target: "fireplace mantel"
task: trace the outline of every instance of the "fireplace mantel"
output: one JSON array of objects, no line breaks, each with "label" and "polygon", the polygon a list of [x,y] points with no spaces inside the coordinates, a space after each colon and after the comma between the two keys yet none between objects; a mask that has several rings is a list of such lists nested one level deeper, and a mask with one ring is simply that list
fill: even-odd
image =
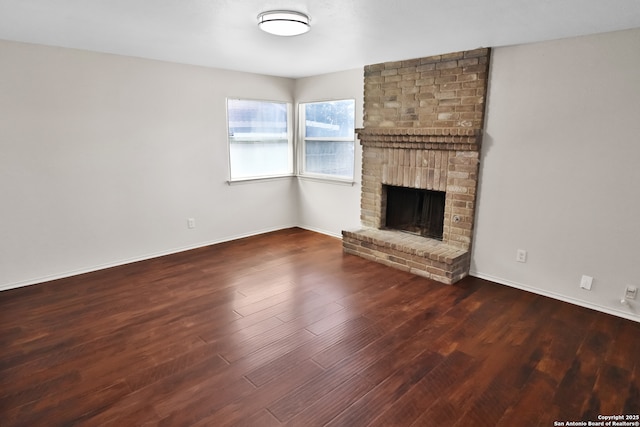
[{"label": "fireplace mantel", "polygon": [[383,148],[395,148],[441,150],[464,151],[479,151],[482,133],[482,129],[462,128],[363,128],[355,130],[362,145]]},{"label": "fireplace mantel", "polygon": [[445,137],[452,136],[478,137],[481,133],[481,129],[471,128],[456,128],[436,127],[418,128],[376,127],[369,127],[356,129],[356,133],[365,136],[414,136],[418,137],[423,136]]}]

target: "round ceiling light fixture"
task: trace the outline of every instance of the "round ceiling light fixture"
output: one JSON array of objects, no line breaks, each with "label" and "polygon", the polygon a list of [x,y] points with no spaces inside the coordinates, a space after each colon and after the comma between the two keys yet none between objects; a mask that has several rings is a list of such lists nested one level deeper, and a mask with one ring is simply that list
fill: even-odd
[{"label": "round ceiling light fixture", "polygon": [[280,36],[294,36],[304,34],[310,30],[310,17],[300,12],[277,10],[264,12],[258,15],[258,25],[260,29],[268,33]]}]

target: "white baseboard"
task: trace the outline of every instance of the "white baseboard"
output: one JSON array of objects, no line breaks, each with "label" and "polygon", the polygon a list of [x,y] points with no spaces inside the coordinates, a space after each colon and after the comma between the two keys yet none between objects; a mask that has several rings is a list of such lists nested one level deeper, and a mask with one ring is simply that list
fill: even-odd
[{"label": "white baseboard", "polygon": [[313,227],[299,225],[296,227],[303,229],[314,232],[337,238],[342,239],[342,235],[340,232],[339,234],[325,230]]},{"label": "white baseboard", "polygon": [[475,271],[469,271],[471,276],[519,289],[565,302],[605,313],[630,320],[640,322],[640,318],[637,314],[614,309],[612,308],[599,305],[552,292],[543,290],[526,285]]},{"label": "white baseboard", "polygon": [[18,288],[60,279],[110,268],[146,260],[208,246],[248,237],[298,226],[296,225],[285,225],[287,226],[276,227],[267,229],[257,230],[251,232],[238,235],[229,236],[210,241],[202,242],[196,244],[143,255],[126,259],[117,260],[112,262],[91,266],[84,268],[58,273],[41,277],[32,278],[24,281],[0,285],[0,291]]}]

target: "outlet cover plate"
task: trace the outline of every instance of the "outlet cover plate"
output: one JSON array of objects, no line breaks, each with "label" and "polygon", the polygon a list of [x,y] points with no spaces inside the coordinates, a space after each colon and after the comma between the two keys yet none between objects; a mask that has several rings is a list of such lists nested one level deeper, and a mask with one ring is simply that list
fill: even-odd
[{"label": "outlet cover plate", "polygon": [[527,259],[527,251],[522,249],[518,249],[516,255],[516,260],[517,262],[526,263]]},{"label": "outlet cover plate", "polygon": [[627,285],[625,292],[625,299],[632,300],[633,300],[636,298],[637,294],[637,289],[635,286]]},{"label": "outlet cover plate", "polygon": [[580,286],[580,288],[587,290],[591,290],[593,279],[593,277],[589,276],[583,275],[581,279]]}]

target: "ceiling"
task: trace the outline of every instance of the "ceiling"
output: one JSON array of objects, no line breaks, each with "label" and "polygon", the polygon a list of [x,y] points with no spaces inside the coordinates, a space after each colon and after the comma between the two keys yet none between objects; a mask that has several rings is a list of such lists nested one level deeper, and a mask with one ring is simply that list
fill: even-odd
[{"label": "ceiling", "polygon": [[[74,48],[219,68],[296,78],[361,67],[368,64],[421,57],[482,47],[494,47],[535,42],[640,27],[640,0],[336,0],[0,0],[0,39]],[[257,16],[261,11],[287,9],[307,13],[311,18],[312,30],[304,35],[284,38],[261,32],[257,26]]]}]

